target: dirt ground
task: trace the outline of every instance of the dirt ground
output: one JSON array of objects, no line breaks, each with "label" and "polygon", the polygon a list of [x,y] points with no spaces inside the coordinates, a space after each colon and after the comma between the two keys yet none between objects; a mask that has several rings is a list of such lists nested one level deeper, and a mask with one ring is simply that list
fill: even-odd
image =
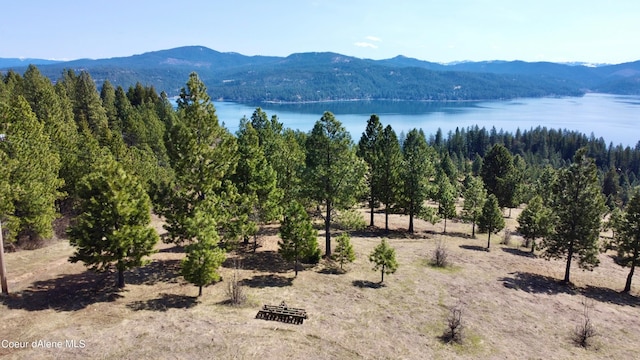
[{"label": "dirt ground", "polygon": [[[593,272],[579,270],[575,261],[571,275],[574,286],[561,285],[565,261],[545,261],[519,247],[521,239],[513,235],[511,245],[501,245],[502,233],[492,236],[491,252],[484,251],[487,241],[486,233],[470,239],[471,224],[448,221],[447,234],[442,234],[442,223],[434,225],[416,219],[414,235],[405,234],[409,217],[393,215],[390,222],[392,231],[388,234],[374,227],[351,235],[357,257],[345,274],[333,274],[324,262],[301,271],[295,279],[292,266],[277,255],[277,229],[274,225],[262,229],[258,251],[241,254],[243,268],[239,271],[249,301],[239,308],[228,305],[227,287],[234,271],[232,258],[220,269],[223,280],[205,288],[202,298],[196,299],[197,288],[179,277],[179,262],[184,255],[179,247],[161,244],[149,265],[126,273],[126,288],[119,292],[113,288],[114,274],[93,274],[80,264],[70,264],[67,259],[73,250],[63,239],[43,249],[6,254],[6,259],[11,296],[0,298],[0,356],[12,359],[182,359],[208,358],[231,359],[557,359],[638,359],[637,345],[640,341],[640,288],[637,279],[630,295],[620,294],[629,270],[615,265],[609,252],[600,256],[601,264]],[[386,275],[384,286],[379,285],[380,273],[371,271],[368,255],[384,235],[396,250],[399,266],[396,274]],[[254,319],[262,304],[278,304],[283,300],[293,307],[305,308],[310,318],[300,325]],[[462,306],[465,342],[461,345],[444,344],[441,340],[450,306]],[[597,331],[593,347],[586,349],[575,346],[571,339],[574,329],[581,322],[584,302],[592,306],[590,317]],[[445,243],[452,266],[441,270],[430,266],[429,261],[438,241]],[[514,231],[518,210],[514,210],[507,226]],[[375,214],[376,226],[384,226],[383,214]],[[324,248],[324,234],[320,230],[319,241]],[[161,231],[159,218],[153,224]]]}]

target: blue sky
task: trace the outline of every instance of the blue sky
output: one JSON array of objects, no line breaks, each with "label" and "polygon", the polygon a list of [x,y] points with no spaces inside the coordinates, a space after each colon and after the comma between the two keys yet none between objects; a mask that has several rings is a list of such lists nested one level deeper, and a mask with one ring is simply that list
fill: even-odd
[{"label": "blue sky", "polygon": [[253,0],[221,1],[209,0],[172,1],[126,0],[95,1],[87,0],[24,0],[4,2],[0,8],[0,57],[22,57],[56,59],[101,58],[124,56],[188,45],[201,45],[220,51],[254,55],[285,56],[296,52],[330,51],[363,58],[382,59],[402,55],[428,61],[445,62],[467,60],[581,61],[599,63],[617,63],[640,60],[640,0],[624,0],[440,0],[407,1],[401,0]]}]

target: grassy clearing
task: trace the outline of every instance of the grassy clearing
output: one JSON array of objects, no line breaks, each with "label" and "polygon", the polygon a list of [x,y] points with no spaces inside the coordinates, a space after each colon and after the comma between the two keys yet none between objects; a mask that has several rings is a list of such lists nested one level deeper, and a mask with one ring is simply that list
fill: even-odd
[{"label": "grassy clearing", "polygon": [[[301,358],[320,359],[381,358],[434,359],[523,358],[566,359],[635,358],[635,346],[640,340],[640,326],[638,322],[639,288],[635,285],[631,295],[620,295],[628,271],[615,265],[608,254],[601,254],[601,265],[592,272],[572,270],[574,288],[558,284],[564,272],[564,261],[547,261],[529,255],[516,246],[519,240],[515,235],[511,246],[499,245],[500,235],[496,236],[490,252],[485,252],[486,234],[470,240],[470,225],[452,221],[447,226],[448,234],[441,234],[441,226],[417,221],[415,235],[403,234],[408,218],[394,215],[391,222],[393,231],[386,236],[395,249],[400,266],[397,273],[385,276],[385,286],[379,286],[380,273],[372,271],[367,258],[385,232],[370,230],[351,235],[357,258],[345,274],[332,274],[324,263],[305,269],[294,279],[292,266],[281,261],[276,253],[277,235],[273,228],[265,229],[257,254],[245,254],[239,273],[249,299],[247,305],[236,307],[227,305],[227,283],[234,271],[231,260],[221,269],[222,281],[204,289],[203,297],[196,300],[197,288],[184,282],[177,272],[182,253],[171,245],[160,245],[150,265],[126,274],[127,288],[119,293],[113,288],[114,276],[88,273],[82,265],[66,263],[72,249],[63,241],[35,251],[6,254],[11,297],[2,299],[0,306],[0,340],[21,341],[84,341],[84,348],[40,349],[0,349],[0,356],[18,359],[49,358],[93,358],[116,359],[167,358],[247,358],[274,359]],[[291,306],[305,308],[310,317],[302,326],[254,319],[262,304],[277,304],[284,300]],[[592,320],[599,333],[593,349],[582,349],[572,345],[571,336],[582,315],[582,302],[585,298],[593,300]],[[444,344],[440,339],[445,329],[449,307],[459,303],[463,305],[466,340],[462,345]],[[441,269],[428,265],[438,239],[446,244],[452,266]],[[515,210],[507,223],[513,230],[517,214]],[[383,214],[377,214],[376,224],[383,224]]]}]

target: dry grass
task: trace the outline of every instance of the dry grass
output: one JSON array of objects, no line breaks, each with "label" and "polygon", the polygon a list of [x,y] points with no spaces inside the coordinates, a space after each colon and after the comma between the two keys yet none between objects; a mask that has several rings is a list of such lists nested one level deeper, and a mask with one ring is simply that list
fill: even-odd
[{"label": "dry grass", "polygon": [[[394,215],[391,222],[392,231],[387,236],[397,255],[400,266],[397,272],[386,277],[385,286],[376,287],[380,274],[372,271],[367,257],[385,232],[371,229],[352,234],[351,238],[357,258],[346,274],[332,274],[321,265],[303,270],[294,280],[292,266],[282,261],[276,252],[277,234],[274,228],[263,229],[262,245],[255,254],[244,254],[240,275],[249,300],[246,306],[228,307],[227,283],[235,270],[230,259],[221,270],[223,281],[204,289],[203,297],[195,299],[198,290],[177,275],[182,250],[162,244],[150,265],[126,274],[127,287],[119,293],[112,286],[115,277],[91,274],[81,264],[69,264],[66,260],[73,250],[64,241],[39,250],[6,254],[11,297],[2,299],[0,306],[0,340],[21,341],[47,340],[52,341],[83,340],[85,348],[41,349],[0,349],[0,356],[19,359],[54,358],[143,359],[151,358],[326,359],[372,358],[441,359],[566,359],[635,358],[640,337],[638,284],[629,296],[617,293],[623,288],[627,270],[615,265],[608,254],[601,255],[601,266],[590,272],[572,270],[573,288],[560,285],[565,262],[543,260],[517,248],[498,245],[501,236],[495,236],[494,251],[485,253],[486,235],[480,234],[477,239],[469,239],[470,225],[452,221],[447,225],[448,235],[441,234],[442,224],[431,225],[417,220],[415,235],[405,234],[408,218]],[[302,326],[254,319],[263,303],[276,305],[284,300],[289,306],[306,308],[309,318]],[[597,303],[589,318],[599,326],[597,344],[590,349],[576,348],[571,339],[576,323],[580,322],[584,297]],[[464,307],[465,341],[462,345],[442,343],[441,337],[446,328],[449,308],[456,304]],[[428,266],[430,257],[439,239],[447,244],[449,258],[455,266],[442,270]],[[514,228],[518,211],[514,211],[506,226]],[[383,214],[376,214],[376,224],[384,224]]]}]

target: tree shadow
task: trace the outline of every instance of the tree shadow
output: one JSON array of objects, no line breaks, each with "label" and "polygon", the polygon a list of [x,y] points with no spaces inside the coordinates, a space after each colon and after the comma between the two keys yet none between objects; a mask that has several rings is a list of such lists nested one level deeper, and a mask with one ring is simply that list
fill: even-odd
[{"label": "tree shadow", "polygon": [[576,288],[557,279],[551,277],[525,272],[513,272],[508,274],[514,277],[504,277],[498,280],[503,282],[503,285],[507,288],[524,291],[529,293],[554,295],[559,294],[567,294],[574,295],[580,293]]},{"label": "tree shadow", "polygon": [[623,293],[612,289],[594,286],[587,285],[586,287],[581,289],[581,293],[586,297],[594,300],[600,302],[613,304],[617,305],[637,307],[640,306],[640,298],[627,293]]},{"label": "tree shadow", "polygon": [[180,275],[180,260],[154,260],[153,262],[147,265],[129,270],[125,274],[126,280],[128,284],[141,285],[154,285],[161,282],[177,283]]},{"label": "tree shadow", "polygon": [[[263,272],[276,273],[284,273],[293,270],[293,263],[284,260],[280,254],[275,251],[262,251],[255,253],[248,253],[243,256],[241,260],[242,266],[243,269]],[[226,268],[235,268],[235,266],[233,258],[229,258],[224,261],[222,266]]]},{"label": "tree shadow", "polygon": [[186,253],[186,251],[185,246],[179,245],[174,245],[174,246],[167,248],[163,248],[158,251],[160,253]]},{"label": "tree shadow", "polygon": [[389,229],[387,232],[384,228],[380,228],[376,226],[369,226],[364,229],[350,232],[352,236],[367,238],[382,237],[392,239],[401,239],[414,238],[418,237],[417,233],[413,234],[409,233],[404,229]]},{"label": "tree shadow", "polygon": [[486,252],[487,250],[487,248],[483,246],[473,245],[459,245],[459,247],[463,249],[477,251],[481,251]]},{"label": "tree shadow", "polygon": [[383,283],[377,282],[373,282],[366,280],[355,280],[352,282],[353,286],[360,288],[369,288],[376,289],[387,286]]},{"label": "tree shadow", "polygon": [[470,234],[465,233],[461,232],[455,232],[449,231],[445,233],[441,232],[442,231],[429,230],[425,230],[425,233],[436,235],[451,237],[462,238],[470,239],[472,238]]},{"label": "tree shadow", "polygon": [[513,248],[501,247],[502,251],[506,252],[513,255],[521,256],[531,258],[536,258],[535,254],[531,253],[530,250],[525,251],[518,248]]},{"label": "tree shadow", "polygon": [[88,270],[79,274],[65,274],[53,279],[34,282],[29,288],[5,297],[1,297],[0,301],[10,309],[21,309],[31,311],[37,311],[51,309],[58,311],[75,311],[80,310],[92,304],[102,302],[112,302],[123,296],[119,294],[120,289],[115,286],[115,273],[98,273]]},{"label": "tree shadow", "polygon": [[194,307],[198,302],[197,297],[182,295],[163,293],[160,298],[143,301],[135,301],[127,305],[127,307],[135,311],[149,310],[150,311],[161,311],[163,312],[173,308],[177,309],[181,308],[186,309]]},{"label": "tree shadow", "polygon": [[268,275],[256,275],[249,279],[244,279],[240,281],[241,284],[252,288],[277,287],[284,287],[292,285],[293,279],[288,277],[278,275],[270,274]]}]

